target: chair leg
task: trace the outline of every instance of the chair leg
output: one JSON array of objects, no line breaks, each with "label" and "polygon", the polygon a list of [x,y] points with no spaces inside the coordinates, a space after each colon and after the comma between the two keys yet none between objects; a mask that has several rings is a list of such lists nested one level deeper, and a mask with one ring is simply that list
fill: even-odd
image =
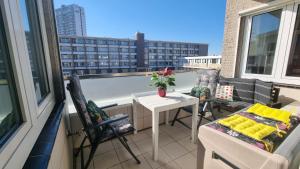
[{"label": "chair leg", "polygon": [[201,113],[200,118],[198,122],[197,128],[199,128],[199,126],[200,126],[204,115],[202,114],[204,113]]},{"label": "chair leg", "polygon": [[174,126],[175,122],[176,121],[181,109],[182,108],[179,108],[171,124],[171,126]]},{"label": "chair leg", "polygon": [[87,169],[88,168],[91,161],[94,155],[97,148],[97,144],[96,146],[92,146],[91,149],[88,160],[84,167],[84,169]]},{"label": "chair leg", "polygon": [[[139,165],[141,163],[139,159],[137,158],[128,145],[126,141],[123,141],[125,140],[128,140],[123,136],[121,137],[117,136],[119,140],[121,143],[132,156],[136,161]],[[125,139],[123,140],[122,141],[122,138]]]},{"label": "chair leg", "polygon": [[213,120],[216,120],[217,119],[215,115],[214,114],[213,108],[210,102],[208,104],[208,108],[212,115]]},{"label": "chair leg", "polygon": [[84,169],[84,159],[83,146],[81,146],[80,148],[80,152],[81,156],[80,154],[81,160],[81,169]]},{"label": "chair leg", "polygon": [[81,150],[82,147],[83,149],[83,145],[84,143],[87,138],[87,136],[85,136],[82,141],[80,145],[79,152],[78,150],[75,154],[75,156],[76,158],[79,154]]}]

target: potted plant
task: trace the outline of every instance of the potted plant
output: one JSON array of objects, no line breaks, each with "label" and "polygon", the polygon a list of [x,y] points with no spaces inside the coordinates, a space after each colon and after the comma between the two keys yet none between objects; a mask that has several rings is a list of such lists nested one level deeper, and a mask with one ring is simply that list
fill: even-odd
[{"label": "potted plant", "polygon": [[166,67],[163,71],[155,72],[152,74],[151,81],[151,85],[153,85],[158,88],[158,95],[161,97],[165,97],[166,95],[167,87],[170,86],[175,86],[175,78],[173,72],[170,68]]}]

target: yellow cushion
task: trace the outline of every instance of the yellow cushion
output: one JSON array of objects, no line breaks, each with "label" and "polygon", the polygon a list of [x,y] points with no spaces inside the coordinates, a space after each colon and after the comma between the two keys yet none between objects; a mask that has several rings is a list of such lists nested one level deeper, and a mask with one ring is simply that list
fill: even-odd
[{"label": "yellow cushion", "polygon": [[291,113],[285,110],[277,109],[268,107],[268,106],[263,105],[259,103],[256,103],[247,110],[248,113],[252,113],[263,117],[279,121],[284,123],[288,125],[289,125],[290,121],[290,119]]},{"label": "yellow cushion", "polygon": [[218,123],[222,125],[226,126],[233,130],[243,134],[249,137],[259,141],[262,141],[262,139],[276,131],[276,128],[274,127],[259,123],[253,120],[237,114],[234,115],[224,119],[219,120]]}]

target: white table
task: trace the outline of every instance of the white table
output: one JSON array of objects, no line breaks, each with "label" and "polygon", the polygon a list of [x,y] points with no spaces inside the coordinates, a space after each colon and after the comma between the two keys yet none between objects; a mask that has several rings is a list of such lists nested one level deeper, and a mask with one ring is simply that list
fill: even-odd
[{"label": "white table", "polygon": [[196,143],[197,135],[197,125],[198,115],[199,103],[199,99],[191,96],[176,92],[169,92],[166,97],[161,97],[157,95],[157,94],[153,92],[148,92],[150,93],[143,93],[133,94],[133,118],[134,126],[137,130],[137,113],[139,113],[137,109],[137,103],[141,104],[152,112],[152,130],[153,154],[153,158],[156,162],[158,159],[158,154],[159,122],[159,113],[164,111],[166,112],[166,116],[165,121],[167,125],[169,122],[169,110],[180,108],[180,107],[191,106],[193,107],[192,124],[192,132],[191,134],[193,143]]}]

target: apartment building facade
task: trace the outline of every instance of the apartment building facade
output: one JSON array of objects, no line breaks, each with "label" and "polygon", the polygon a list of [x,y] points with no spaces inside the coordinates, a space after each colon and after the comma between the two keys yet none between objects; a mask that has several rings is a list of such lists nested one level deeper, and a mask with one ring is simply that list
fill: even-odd
[{"label": "apartment building facade", "polygon": [[221,74],[226,77],[254,78],[266,81],[273,81],[280,89],[281,97],[279,98],[282,103],[289,99],[299,100],[300,70],[300,60],[299,49],[300,43],[299,39],[300,21],[300,0],[245,0],[241,1],[237,0],[227,0],[225,21],[224,42],[222,57],[222,67]]},{"label": "apartment building facade", "polygon": [[182,67],[185,61],[184,58],[190,56],[206,56],[208,53],[208,44],[196,43],[175,42],[144,40],[144,33],[136,33],[136,39],[120,39],[114,38],[92,37],[64,36],[60,36],[59,41],[61,56],[63,71],[65,76],[75,73],[82,75],[91,74],[114,73],[130,72],[154,70],[158,70],[164,67],[171,67],[175,69]]},{"label": "apartment building facade", "polygon": [[86,30],[86,26],[85,13],[84,8],[79,6],[75,4],[70,4],[72,5],[62,5],[60,8],[56,9],[55,10],[56,20],[58,35],[78,36],[85,36],[87,35]]}]

